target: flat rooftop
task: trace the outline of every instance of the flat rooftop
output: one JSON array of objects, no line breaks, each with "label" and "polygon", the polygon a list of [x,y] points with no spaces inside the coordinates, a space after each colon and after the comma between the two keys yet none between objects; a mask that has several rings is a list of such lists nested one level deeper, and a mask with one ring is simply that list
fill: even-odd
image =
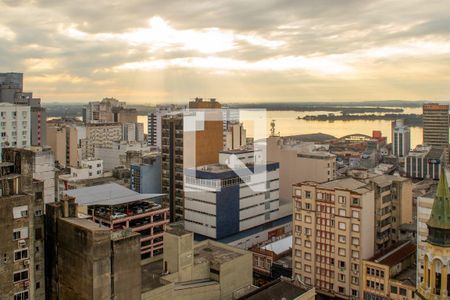
[{"label": "flat rooftop", "polygon": [[329,189],[333,190],[334,189],[344,189],[353,191],[361,193],[364,193],[371,190],[367,188],[367,183],[364,182],[353,178],[351,177],[346,177],[348,178],[344,178],[326,182],[317,185],[317,188]]},{"label": "flat rooftop", "polygon": [[309,291],[307,290],[295,285],[291,281],[281,279],[268,284],[263,286],[256,290],[244,296],[239,298],[239,300],[293,300]]},{"label": "flat rooftop", "polygon": [[106,184],[64,191],[63,193],[69,196],[76,198],[76,202],[82,205],[117,205],[140,201],[146,200],[150,200],[161,197],[163,194],[141,194],[115,183]]},{"label": "flat rooftop", "polygon": [[61,220],[79,227],[81,227],[91,231],[106,231],[110,232],[110,228],[96,223],[89,219],[79,218],[62,218]]},{"label": "flat rooftop", "polygon": [[385,186],[389,185],[394,181],[402,181],[400,182],[408,181],[409,179],[405,177],[396,176],[392,175],[378,175],[380,176],[371,177],[370,180],[374,182],[378,185],[381,186]]},{"label": "flat rooftop", "polygon": [[382,252],[369,259],[369,261],[389,266],[390,267],[394,266],[401,262],[412,255],[416,252],[417,245],[410,241],[400,244],[396,244]]},{"label": "flat rooftop", "polygon": [[232,251],[230,246],[218,246],[218,244],[213,243],[209,240],[201,245],[194,248],[194,260],[197,265],[204,262],[209,262],[214,265],[219,265],[230,261],[234,259],[243,255],[241,250],[236,248],[236,251]]}]

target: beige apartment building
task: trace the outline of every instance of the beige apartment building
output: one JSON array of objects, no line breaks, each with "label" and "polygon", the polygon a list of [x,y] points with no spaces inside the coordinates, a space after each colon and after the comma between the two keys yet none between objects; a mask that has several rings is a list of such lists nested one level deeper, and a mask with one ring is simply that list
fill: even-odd
[{"label": "beige apartment building", "polygon": [[416,266],[416,244],[410,240],[393,246],[367,260],[363,260],[362,265],[362,295],[361,299],[379,299],[394,300],[417,299],[416,292],[415,278]]},{"label": "beige apartment building", "polygon": [[376,247],[375,251],[379,251],[387,248],[400,240],[400,225],[405,224],[412,224],[413,203],[412,196],[412,180],[398,176],[386,175],[381,175],[372,177],[367,180],[374,192],[375,201],[376,221]]},{"label": "beige apartment building", "polygon": [[55,163],[63,167],[76,167],[78,160],[78,129],[75,127],[62,125],[52,124],[47,124],[47,145],[53,149],[55,159]]},{"label": "beige apartment building", "polygon": [[307,181],[324,182],[332,180],[336,178],[336,156],[328,151],[324,146],[315,144],[311,142],[295,142],[287,137],[271,136],[267,138],[267,161],[275,161],[280,163],[280,201],[287,202],[291,201],[291,186],[299,182]]},{"label": "beige apartment building", "polygon": [[119,123],[91,123],[86,125],[86,138],[81,141],[82,151],[82,159],[95,157],[95,146],[108,147],[112,147],[113,142],[117,142],[122,140],[122,125]]},{"label": "beige apartment building", "polygon": [[375,196],[374,192],[367,183],[351,178],[344,178],[323,183],[305,182],[294,185],[292,191],[294,216],[293,221],[293,272],[294,278],[309,286],[314,286],[317,292],[329,296],[344,299],[358,299],[361,294],[361,264],[363,259],[367,259],[373,256],[375,247]]}]

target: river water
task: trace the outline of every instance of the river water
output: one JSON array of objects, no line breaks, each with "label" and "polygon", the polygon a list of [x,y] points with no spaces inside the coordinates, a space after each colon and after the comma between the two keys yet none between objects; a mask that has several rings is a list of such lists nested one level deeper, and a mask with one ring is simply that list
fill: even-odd
[{"label": "river water", "polygon": [[[391,141],[391,121],[381,120],[376,120],[372,121],[368,120],[336,121],[316,121],[296,120],[298,116],[303,117],[307,115],[315,115],[333,113],[338,114],[338,112],[319,111],[309,112],[283,111],[250,111],[249,110],[241,112],[241,119],[247,131],[247,136],[254,136],[255,126],[261,127],[264,123],[267,136],[270,132],[270,124],[274,119],[276,132],[283,136],[292,135],[318,133],[322,133],[332,135],[336,137],[340,137],[356,133],[371,135],[373,130],[380,130],[390,143]],[[417,145],[422,143],[422,137],[423,131],[421,127],[411,127],[411,147],[413,148]],[[414,113],[421,114],[422,108],[403,108],[406,114]],[[138,116],[138,122],[144,123],[144,130],[147,134],[147,116]],[[256,119],[260,121],[251,121]]]}]

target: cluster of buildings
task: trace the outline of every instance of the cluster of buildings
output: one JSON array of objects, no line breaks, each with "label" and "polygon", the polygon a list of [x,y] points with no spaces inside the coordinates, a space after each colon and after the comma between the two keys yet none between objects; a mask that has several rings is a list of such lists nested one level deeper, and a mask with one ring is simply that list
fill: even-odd
[{"label": "cluster of buildings", "polygon": [[2,151],[0,155],[0,236],[6,237],[0,245],[0,289],[7,299],[322,299],[447,299],[449,294],[450,222],[450,193],[447,180],[448,140],[449,128],[448,105],[427,104],[423,105],[424,143],[411,150],[410,128],[400,119],[392,123],[392,144],[377,130],[370,136],[355,133],[339,138],[324,134],[279,136],[272,121],[271,135],[263,141],[249,139],[238,111],[225,107],[215,99],[195,98],[185,106],[159,106],[148,114],[148,133],[145,139],[142,124],[138,123],[136,110],[113,98],[88,103],[83,110],[83,120],[69,119],[41,120],[45,111],[31,95],[22,91],[22,73],[0,74],[0,94]]}]

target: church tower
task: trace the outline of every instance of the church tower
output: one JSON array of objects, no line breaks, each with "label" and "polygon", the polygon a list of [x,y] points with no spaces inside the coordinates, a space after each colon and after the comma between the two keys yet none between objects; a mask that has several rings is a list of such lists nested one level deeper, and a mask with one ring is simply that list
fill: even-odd
[{"label": "church tower", "polygon": [[425,242],[426,247],[423,266],[423,277],[417,291],[419,296],[423,299],[429,300],[433,299],[449,299],[450,281],[449,265],[450,261],[450,196],[444,167],[442,167],[439,181],[432,209],[430,218],[427,223],[428,231],[428,236]]}]

